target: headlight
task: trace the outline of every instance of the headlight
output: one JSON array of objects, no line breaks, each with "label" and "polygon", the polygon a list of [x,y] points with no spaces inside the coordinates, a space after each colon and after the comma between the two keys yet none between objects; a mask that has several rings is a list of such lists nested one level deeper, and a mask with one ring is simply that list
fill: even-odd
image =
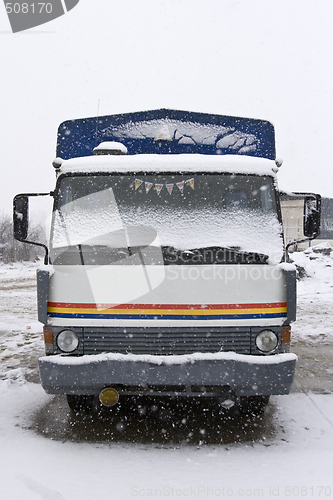
[{"label": "headlight", "polygon": [[62,330],[64,331],[60,332],[57,338],[57,344],[59,348],[60,349],[64,352],[68,353],[73,351],[78,347],[79,341],[77,334],[69,330]]},{"label": "headlight", "polygon": [[276,334],[273,331],[269,330],[262,330],[256,337],[256,345],[259,350],[266,353],[269,352],[273,351],[276,347],[278,343],[278,339]]}]

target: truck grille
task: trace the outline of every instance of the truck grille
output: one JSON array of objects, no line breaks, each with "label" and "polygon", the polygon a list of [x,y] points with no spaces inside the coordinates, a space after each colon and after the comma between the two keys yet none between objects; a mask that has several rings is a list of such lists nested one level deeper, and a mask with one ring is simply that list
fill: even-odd
[{"label": "truck grille", "polygon": [[233,328],[195,328],[191,329],[183,328],[168,329],[162,328],[115,328],[109,329],[87,328],[83,328],[84,348],[84,354],[96,354],[105,352],[141,354],[170,355],[190,354],[195,352],[210,353],[222,351],[231,351],[242,354],[250,354],[250,345],[251,339],[250,328]]}]

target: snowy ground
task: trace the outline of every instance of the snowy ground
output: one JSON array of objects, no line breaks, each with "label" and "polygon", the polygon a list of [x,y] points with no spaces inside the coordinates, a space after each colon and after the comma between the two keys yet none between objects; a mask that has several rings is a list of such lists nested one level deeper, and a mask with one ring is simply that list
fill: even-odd
[{"label": "snowy ground", "polygon": [[46,395],[38,384],[36,360],[43,351],[41,328],[36,320],[35,265],[0,266],[0,392],[2,401],[0,419],[1,498],[8,500],[49,500],[159,498],[333,498],[333,365],[331,356],[333,341],[332,323],[333,315],[333,254],[330,247],[321,246],[304,253],[294,254],[295,262],[304,269],[307,277],[298,284],[299,319],[293,326],[293,350],[299,354],[298,371],[292,394],[272,398],[264,417],[250,420],[243,417],[224,419],[201,408],[185,408],[172,418],[159,418],[131,406],[127,416],[120,411],[114,419],[108,415],[74,418],[69,412],[63,398]]}]

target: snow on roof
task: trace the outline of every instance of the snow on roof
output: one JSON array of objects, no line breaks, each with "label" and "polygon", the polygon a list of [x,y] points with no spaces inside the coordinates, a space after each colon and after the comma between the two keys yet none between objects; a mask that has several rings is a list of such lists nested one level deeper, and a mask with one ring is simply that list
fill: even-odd
[{"label": "snow on roof", "polygon": [[127,150],[126,146],[119,142],[111,141],[104,141],[106,142],[102,142],[97,146],[95,147],[93,151],[94,155],[99,154],[127,154]]},{"label": "snow on roof", "polygon": [[123,173],[152,172],[156,173],[161,172],[189,172],[193,173],[198,172],[221,172],[250,174],[275,176],[277,169],[275,162],[269,159],[249,156],[227,155],[211,155],[189,154],[172,155],[146,154],[141,155],[117,156],[95,156],[76,158],[63,161],[59,173],[110,173],[115,172]]},{"label": "snow on roof", "polygon": [[165,109],[158,109],[114,115],[85,118],[65,121],[58,127],[57,156],[67,159],[76,157],[89,156],[98,143],[104,141],[120,141],[126,146],[130,155],[139,154],[205,154],[209,155],[222,154],[236,154],[275,159],[275,138],[273,125],[265,120]]},{"label": "snow on roof", "polygon": [[127,138],[152,138],[155,140],[164,140],[169,141],[176,140],[180,144],[204,144],[215,145],[217,149],[224,149],[229,147],[241,154],[256,150],[259,140],[254,134],[244,132],[237,130],[233,127],[212,124],[194,123],[188,121],[184,121],[168,119],[148,120],[134,123],[132,122],[124,123],[117,127],[109,127],[101,131],[105,134],[110,133],[114,136],[122,139]]}]

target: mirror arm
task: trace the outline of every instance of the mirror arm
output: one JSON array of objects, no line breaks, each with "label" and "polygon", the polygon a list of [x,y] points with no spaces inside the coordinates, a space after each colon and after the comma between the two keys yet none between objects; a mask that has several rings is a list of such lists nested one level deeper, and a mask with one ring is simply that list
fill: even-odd
[{"label": "mirror arm", "polygon": [[42,247],[45,251],[44,261],[44,265],[48,265],[49,261],[49,251],[47,246],[41,243],[33,242],[26,240],[17,240],[28,244],[29,244]]},{"label": "mirror arm", "polygon": [[316,235],[315,237],[307,238],[299,240],[295,240],[290,242],[286,245],[285,253],[286,257],[286,262],[291,262],[291,260],[289,254],[289,248],[294,245],[305,242],[310,241],[316,238]]}]

